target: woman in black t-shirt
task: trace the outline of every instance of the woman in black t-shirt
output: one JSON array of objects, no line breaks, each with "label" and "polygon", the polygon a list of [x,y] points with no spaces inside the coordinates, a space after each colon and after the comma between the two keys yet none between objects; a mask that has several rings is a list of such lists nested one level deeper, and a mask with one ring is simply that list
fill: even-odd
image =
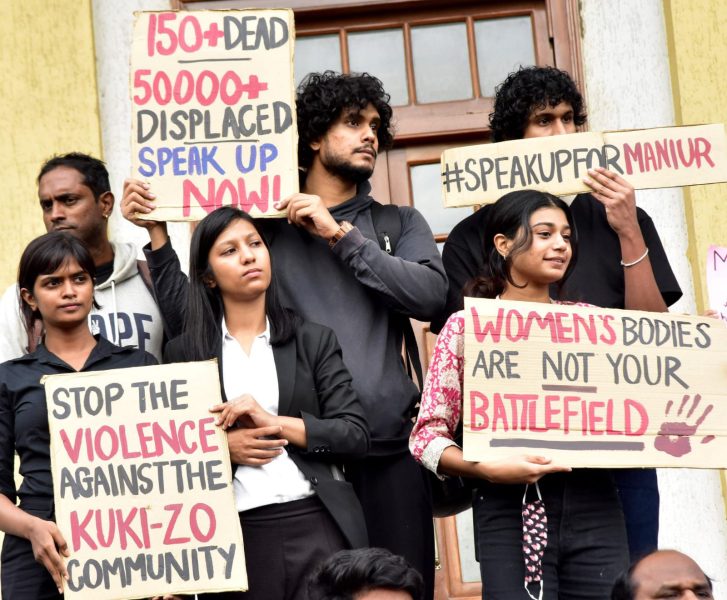
[{"label": "woman in black t-shirt", "polygon": [[[102,338],[92,336],[88,326],[88,316],[94,303],[94,261],[81,241],[67,233],[53,232],[33,240],[24,251],[19,265],[18,284],[22,314],[29,333],[41,320],[44,334],[40,345],[31,353],[0,365],[0,528],[5,534],[1,557],[2,599],[61,599],[67,573],[64,558],[70,555],[66,539],[54,522],[53,488],[50,466],[50,445],[47,410],[44,389],[40,381],[44,375],[123,368],[156,364],[154,356],[134,348],[119,348]],[[14,458],[17,451],[23,483],[16,489],[14,477]]]}]

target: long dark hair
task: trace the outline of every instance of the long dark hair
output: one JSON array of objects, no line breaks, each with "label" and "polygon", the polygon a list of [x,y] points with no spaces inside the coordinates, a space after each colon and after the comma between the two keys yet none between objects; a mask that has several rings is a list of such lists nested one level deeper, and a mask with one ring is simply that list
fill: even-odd
[{"label": "long dark hair", "polygon": [[[77,238],[66,232],[56,231],[41,236],[31,241],[25,249],[21,257],[18,270],[18,291],[27,288],[32,294],[36,280],[39,276],[53,273],[70,260],[75,259],[83,271],[87,272],[93,281],[96,271],[94,262],[86,246]],[[32,332],[36,321],[42,317],[38,310],[33,311],[25,301],[19,299],[22,317],[27,331]],[[94,300],[94,307],[98,306]]]},{"label": "long dark hair", "polygon": [[[538,209],[548,207],[560,208],[564,213],[571,229],[571,259],[563,277],[557,284],[559,295],[565,282],[575,266],[577,258],[577,233],[569,206],[561,199],[548,193],[531,190],[525,190],[508,193],[497,200],[489,209],[486,222],[484,243],[485,261],[482,273],[467,283],[464,288],[464,295],[476,297],[494,298],[503,292],[507,283],[520,288],[512,279],[510,272],[512,258],[528,249],[532,242],[532,233],[530,227],[530,218]],[[494,239],[499,233],[514,242],[507,259],[496,250]]]},{"label": "long dark hair", "polygon": [[[255,226],[254,220],[248,213],[230,206],[224,206],[208,214],[197,226],[191,239],[189,278],[190,283],[184,329],[187,342],[185,352],[190,360],[204,360],[213,356],[219,344],[222,333],[221,324],[224,313],[223,301],[218,287],[211,287],[206,283],[213,276],[209,263],[209,254],[212,247],[224,230],[237,220],[244,220]],[[278,295],[276,280],[271,258],[271,282],[266,292],[265,309],[270,324],[271,334],[271,342],[273,346],[284,344],[294,335],[298,320],[293,312],[281,306]],[[269,252],[269,243],[258,230],[261,239]]]}]

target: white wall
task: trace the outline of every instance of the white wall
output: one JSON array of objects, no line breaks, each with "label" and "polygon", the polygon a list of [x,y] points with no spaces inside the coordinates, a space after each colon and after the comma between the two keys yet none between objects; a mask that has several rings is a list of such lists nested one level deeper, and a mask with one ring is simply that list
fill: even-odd
[{"label": "white wall", "polygon": [[[662,4],[659,0],[581,0],[581,13],[583,32],[582,45],[590,128],[594,130],[643,128],[675,124],[665,26]],[[661,498],[661,514],[660,547],[678,549],[692,556],[708,574],[717,580],[715,597],[727,597],[727,527],[725,521],[725,506],[718,472],[709,470],[661,469],[659,475]],[[686,255],[688,238],[681,189],[637,191],[637,203],[650,214],[658,230],[675,274],[684,292],[684,297],[671,308],[672,312],[696,312],[691,272]]]},{"label": "white wall", "polygon": [[[140,247],[148,242],[146,231],[127,222],[119,213],[123,182],[131,173],[131,108],[129,87],[130,75],[130,54],[134,11],[147,10],[170,10],[171,0],[93,0],[93,15],[101,125],[104,156],[110,175],[111,188],[116,197],[116,206],[110,222],[111,238],[134,242]],[[169,224],[170,233],[185,272],[188,265],[189,225],[185,223]]]}]

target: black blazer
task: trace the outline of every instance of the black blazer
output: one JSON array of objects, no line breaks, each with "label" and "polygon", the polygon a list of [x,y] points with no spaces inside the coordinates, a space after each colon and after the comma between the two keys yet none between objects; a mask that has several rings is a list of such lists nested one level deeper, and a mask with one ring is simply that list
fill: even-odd
[{"label": "black blazer", "polygon": [[[306,427],[307,448],[303,449],[290,445],[287,449],[291,458],[311,484],[317,495],[338,525],[352,548],[368,546],[368,539],[362,509],[350,483],[333,477],[332,466],[340,459],[365,456],[369,447],[369,431],[363,408],[351,386],[351,376],[343,363],[341,349],[332,330],[317,324],[304,322],[299,324],[293,338],[285,344],[273,347],[279,390],[279,415],[303,418]],[[164,353],[164,363],[189,361],[189,341],[184,333],[167,344]],[[213,358],[217,358],[221,382],[223,381],[221,356],[222,336]],[[222,388],[223,401],[227,400]]]}]

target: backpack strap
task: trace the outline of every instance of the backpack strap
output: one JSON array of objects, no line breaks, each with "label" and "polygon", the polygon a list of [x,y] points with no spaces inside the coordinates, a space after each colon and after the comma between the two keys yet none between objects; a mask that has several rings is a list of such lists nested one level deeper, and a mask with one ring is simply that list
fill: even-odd
[{"label": "backpack strap", "polygon": [[374,201],[371,206],[371,213],[374,229],[381,249],[389,254],[393,255],[401,235],[402,226],[398,206],[391,204],[384,205]]},{"label": "backpack strap", "polygon": [[[371,204],[371,214],[375,233],[381,249],[391,255],[395,254],[396,247],[401,235],[402,227],[399,209],[397,205],[389,204],[381,204],[375,201]],[[416,381],[421,390],[423,386],[423,372],[416,338],[409,318],[396,314],[392,314],[392,318],[398,320],[403,333],[407,371],[412,380],[416,375]],[[412,409],[417,410],[418,406]]]}]

